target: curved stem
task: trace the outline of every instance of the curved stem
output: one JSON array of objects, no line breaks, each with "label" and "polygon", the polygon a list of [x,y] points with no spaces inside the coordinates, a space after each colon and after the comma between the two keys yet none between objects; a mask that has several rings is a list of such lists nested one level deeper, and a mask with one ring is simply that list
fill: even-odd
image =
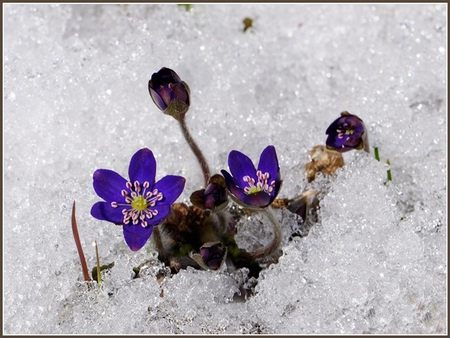
[{"label": "curved stem", "polygon": [[205,184],[205,188],[208,184],[209,180],[210,176],[210,171],[208,165],[204,156],[200,149],[192,137],[187,127],[184,116],[184,114],[181,118],[177,119],[179,121],[180,125],[183,135],[200,164],[203,173]]},{"label": "curved stem", "polygon": [[281,226],[274,214],[271,206],[266,207],[268,208],[263,209],[271,222],[273,226],[274,232],[274,237],[270,243],[265,247],[256,250],[250,253],[253,259],[261,258],[266,257],[270,255],[276,251],[279,247],[281,243],[282,233]]}]

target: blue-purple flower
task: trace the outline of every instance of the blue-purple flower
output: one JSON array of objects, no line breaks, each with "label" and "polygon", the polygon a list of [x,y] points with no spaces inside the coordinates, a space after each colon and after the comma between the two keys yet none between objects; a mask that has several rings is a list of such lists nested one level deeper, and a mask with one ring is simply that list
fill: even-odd
[{"label": "blue-purple flower", "polygon": [[276,152],[274,146],[268,146],[263,150],[260,159],[257,170],[251,159],[241,152],[234,150],[230,152],[228,159],[228,163],[231,174],[224,170],[221,171],[224,176],[227,188],[234,200],[245,207],[250,208],[265,208],[273,202],[280,190],[282,181]]},{"label": "blue-purple flower", "polygon": [[327,137],[326,144],[327,148],[331,150],[335,150],[341,153],[355,149],[359,150],[365,148],[365,127],[363,122],[360,118],[345,111],[344,110],[339,118],[334,121],[326,130]]},{"label": "blue-purple flower", "polygon": [[208,185],[205,189],[198,190],[191,194],[190,199],[191,203],[195,206],[202,209],[207,209],[215,211],[219,211],[223,209],[228,203],[228,199],[224,177],[218,174],[214,174],[209,180]]},{"label": "blue-purple flower", "polygon": [[186,179],[180,176],[168,175],[155,183],[156,169],[156,161],[151,150],[144,148],[135,153],[131,159],[128,172],[130,180],[126,180],[119,174],[109,169],[97,169],[93,175],[93,186],[96,193],[104,200],[94,204],[91,210],[91,215],[99,220],[103,220],[122,225],[125,241],[132,251],[137,251],[143,247],[152,234],[153,227],[163,221],[169,213],[171,206],[183,191]]},{"label": "blue-purple flower", "polygon": [[148,86],[150,95],[157,107],[165,113],[175,118],[180,118],[188,111],[190,104],[190,91],[188,85],[180,79],[180,77],[171,69],[163,67],[156,73],[154,73],[149,81]]},{"label": "blue-purple flower", "polygon": [[200,254],[195,253],[191,253],[190,256],[193,260],[195,260],[200,267],[206,270],[216,270],[220,269],[223,265],[227,257],[227,247],[220,242],[210,242],[203,244],[200,248]]}]

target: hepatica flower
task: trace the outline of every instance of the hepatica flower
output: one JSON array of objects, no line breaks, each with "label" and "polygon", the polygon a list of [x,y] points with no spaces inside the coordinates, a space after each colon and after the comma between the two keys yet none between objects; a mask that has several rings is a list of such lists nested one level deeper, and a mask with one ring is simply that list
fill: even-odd
[{"label": "hepatica flower", "polygon": [[230,152],[228,159],[228,163],[231,174],[224,170],[221,171],[224,176],[227,188],[234,200],[245,207],[250,208],[264,208],[271,204],[276,197],[280,189],[282,182],[276,152],[274,146],[268,146],[263,150],[260,159],[257,170],[251,159],[241,152],[234,150]]},{"label": "hepatica flower", "polygon": [[359,150],[364,148],[365,144],[364,137],[366,133],[364,123],[360,118],[345,111],[344,111],[338,119],[337,119],[327,128],[326,133],[328,136],[326,142],[327,149],[335,150],[341,153],[355,149]]},{"label": "hepatica flower", "polygon": [[132,251],[137,251],[143,247],[152,234],[153,227],[163,221],[169,213],[171,206],[183,191],[185,183],[185,178],[178,176],[168,175],[155,183],[156,163],[154,156],[151,150],[144,148],[135,153],[131,159],[128,172],[129,180],[125,179],[119,174],[111,170],[103,169],[96,170],[93,175],[93,186],[96,193],[104,200],[94,204],[91,210],[91,215],[95,218],[123,225],[123,232],[126,243]]},{"label": "hepatica flower", "polygon": [[220,174],[215,174],[210,178],[206,189],[202,189],[195,192],[191,194],[190,200],[193,205],[199,208],[203,209],[207,209],[211,210],[218,211],[222,210],[228,203],[228,198],[226,188],[225,180]]},{"label": "hepatica flower", "polygon": [[165,113],[177,119],[183,116],[188,111],[190,104],[190,91],[188,85],[180,79],[180,77],[171,69],[163,67],[156,73],[154,73],[149,81],[148,86],[150,95],[157,107]]},{"label": "hepatica flower", "polygon": [[226,259],[227,255],[227,247],[220,242],[209,242],[204,244],[200,248],[200,253],[191,253],[190,257],[196,261],[199,266],[206,270],[216,270],[220,269],[223,265]]}]

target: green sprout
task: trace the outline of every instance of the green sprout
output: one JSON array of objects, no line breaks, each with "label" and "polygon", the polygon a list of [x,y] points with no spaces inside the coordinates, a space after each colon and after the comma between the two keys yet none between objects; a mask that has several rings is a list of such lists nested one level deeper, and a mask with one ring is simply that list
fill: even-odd
[{"label": "green sprout", "polygon": [[[378,161],[380,161],[380,159],[378,147],[374,147],[374,151],[375,159]],[[387,171],[387,181],[383,184],[385,184],[389,181],[392,181],[392,176],[391,171],[389,168]],[[388,159],[387,158],[386,162],[390,167],[390,160]]]},{"label": "green sprout", "polygon": [[185,7],[186,11],[190,11],[190,10],[192,6],[191,4],[178,4],[179,7]]}]

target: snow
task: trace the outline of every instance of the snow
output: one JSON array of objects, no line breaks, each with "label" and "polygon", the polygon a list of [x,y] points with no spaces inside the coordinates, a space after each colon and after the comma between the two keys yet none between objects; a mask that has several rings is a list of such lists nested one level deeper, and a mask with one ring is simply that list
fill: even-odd
[{"label": "snow", "polygon": [[[3,329],[5,334],[154,334],[162,333],[383,334],[447,334],[447,4],[193,4],[190,10],[173,4],[9,4],[3,4],[3,68],[4,72],[3,123],[4,206],[3,225]],[[202,187],[202,174],[175,121],[155,108],[146,88],[151,75],[164,66],[174,69],[191,88],[192,102],[186,121],[215,173],[227,167],[228,152],[236,148],[255,160],[269,143],[276,147],[284,181],[280,197],[292,197],[311,187],[323,189],[318,221],[307,236],[287,240],[296,220],[286,212],[276,211],[283,226],[283,254],[278,262],[263,270],[257,281],[249,279],[245,268],[231,273],[187,269],[158,284],[154,274],[163,268],[151,244],[135,254],[126,246],[120,228],[90,217],[90,208],[98,199],[92,187],[92,173],[99,168],[109,168],[126,175],[130,157],[142,146],[153,150],[158,164],[157,179],[169,174],[187,177],[186,189],[178,201],[187,203],[191,192]],[[379,147],[381,162],[365,152],[344,153],[346,165],[330,179],[323,177],[308,185],[303,167],[313,146],[325,142],[325,129],[344,109],[362,118],[368,129],[371,147]],[[90,269],[96,264],[94,242],[98,241],[101,264],[116,264],[105,274],[103,284],[87,291],[70,226],[71,206],[75,199],[81,240]],[[245,247],[270,239],[270,225],[250,222],[239,227],[238,242]],[[255,295],[245,300],[237,296],[241,283],[255,284]],[[144,275],[133,280],[133,268],[148,260]],[[385,184],[388,158],[394,180]],[[245,16],[253,19],[253,26],[243,33]]]}]

